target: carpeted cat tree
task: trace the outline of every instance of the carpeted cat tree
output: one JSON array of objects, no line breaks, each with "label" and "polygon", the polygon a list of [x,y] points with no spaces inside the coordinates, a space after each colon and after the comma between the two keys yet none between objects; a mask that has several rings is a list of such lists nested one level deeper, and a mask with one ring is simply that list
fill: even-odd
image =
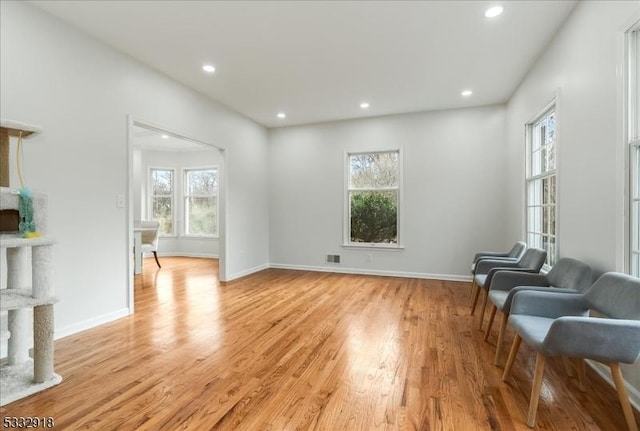
[{"label": "carpeted cat tree", "polygon": [[[45,195],[31,192],[24,187],[19,190],[9,188],[8,170],[9,136],[18,137],[17,166],[21,183],[22,176],[19,158],[22,138],[40,131],[39,127],[2,119],[0,123],[1,142],[0,147],[0,212],[3,216],[0,246],[6,256],[6,275],[7,287],[0,290],[0,310],[7,315],[7,327],[0,328],[0,338],[7,343],[7,356],[0,365],[0,405],[4,405],[60,383],[62,378],[54,372],[54,317],[53,306],[57,301],[53,287],[53,240],[47,236],[47,199]],[[29,326],[31,310],[33,310],[33,359],[28,355],[31,344]]]}]

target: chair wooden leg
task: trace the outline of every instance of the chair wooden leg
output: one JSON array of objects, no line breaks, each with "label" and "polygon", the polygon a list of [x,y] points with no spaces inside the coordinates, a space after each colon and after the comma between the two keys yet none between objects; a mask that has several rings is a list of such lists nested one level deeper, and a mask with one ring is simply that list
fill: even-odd
[{"label": "chair wooden leg", "polygon": [[502,316],[499,331],[494,361],[494,365],[499,365],[499,361],[501,353],[504,340],[504,336],[506,331],[506,327],[508,322],[508,314],[503,312]]},{"label": "chair wooden leg", "polygon": [[532,428],[535,427],[535,423],[538,404],[545,364],[545,356],[538,352],[537,356],[533,382],[532,387],[528,414],[527,425]]},{"label": "chair wooden leg", "polygon": [[155,251],[153,251],[154,257],[158,267],[161,268],[161,266],[158,259],[157,252]]},{"label": "chair wooden leg", "polygon": [[492,326],[495,316],[497,309],[496,305],[495,304],[491,304],[491,309],[490,311],[488,325],[485,331],[484,337],[484,341],[487,341],[489,337]]},{"label": "chair wooden leg", "polygon": [[475,288],[475,292],[473,300],[472,307],[470,315],[472,316],[474,315],[477,304],[479,297],[480,291],[482,290],[476,283]]},{"label": "chair wooden leg", "polygon": [[483,323],[486,306],[488,298],[488,291],[484,289],[480,289],[483,291],[483,301],[481,307],[480,314],[479,318],[480,316],[478,327],[479,330],[482,330]]},{"label": "chair wooden leg", "polygon": [[512,345],[503,374],[502,380],[506,382],[507,378],[508,378],[514,363],[522,340],[520,336],[516,332]]},{"label": "chair wooden leg", "polygon": [[585,360],[577,357],[576,361],[576,365],[578,376],[579,387],[580,391],[585,392],[586,390],[586,379]]},{"label": "chair wooden leg", "polygon": [[562,357],[562,359],[566,374],[570,377],[573,377],[574,373],[573,372],[572,364],[571,363],[570,358],[566,357]]},{"label": "chair wooden leg", "polygon": [[638,429],[630,403],[628,397],[624,384],[624,381],[618,363],[610,363],[609,366],[610,367],[612,376],[614,380],[620,403],[621,403],[622,407],[629,431],[638,431]]},{"label": "chair wooden leg", "polygon": [[469,292],[469,300],[472,301],[474,294],[476,286],[475,279],[475,275],[472,274],[472,281],[471,288]]}]

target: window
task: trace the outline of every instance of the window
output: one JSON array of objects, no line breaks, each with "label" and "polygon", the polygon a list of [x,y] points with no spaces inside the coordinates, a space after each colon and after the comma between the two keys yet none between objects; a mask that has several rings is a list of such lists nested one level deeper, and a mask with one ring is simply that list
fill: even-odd
[{"label": "window", "polygon": [[184,201],[185,223],[185,235],[198,236],[218,236],[218,215],[217,211],[218,187],[218,172],[216,168],[206,168],[204,169],[191,169],[185,170],[185,182]]},{"label": "window", "polygon": [[150,168],[150,183],[151,219],[160,221],[160,235],[174,235],[174,169],[164,169]]},{"label": "window", "polygon": [[358,153],[351,153],[347,155],[347,186],[346,201],[347,215],[345,244],[349,245],[383,245],[398,246],[400,187],[400,151]]},{"label": "window", "polygon": [[640,23],[627,33],[628,50],[627,55],[628,59],[627,120],[626,141],[629,147],[630,176],[629,193],[630,200],[629,205],[630,212],[629,217],[630,224],[628,230],[630,235],[629,246],[629,273],[635,276],[640,276]]},{"label": "window", "polygon": [[549,108],[533,122],[527,125],[527,156],[526,195],[526,218],[527,240],[529,246],[541,248],[547,251],[546,265],[553,266],[557,258],[556,247],[556,122],[555,104]]}]

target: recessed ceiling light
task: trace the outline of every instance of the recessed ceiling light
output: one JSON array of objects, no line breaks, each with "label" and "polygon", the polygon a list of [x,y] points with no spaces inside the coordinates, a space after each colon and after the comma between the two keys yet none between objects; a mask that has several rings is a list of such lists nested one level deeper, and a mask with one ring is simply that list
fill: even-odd
[{"label": "recessed ceiling light", "polygon": [[461,95],[467,97],[472,95],[474,93],[470,90],[465,90],[461,92]]},{"label": "recessed ceiling light", "polygon": [[164,134],[160,136],[162,137],[160,138],[164,139],[168,139],[169,137],[168,135]]},{"label": "recessed ceiling light", "polygon": [[503,12],[503,7],[501,6],[495,6],[490,8],[485,11],[485,17],[489,18],[493,18],[498,16],[499,15]]},{"label": "recessed ceiling light", "polygon": [[214,66],[209,64],[206,64],[202,66],[202,70],[208,73],[212,73],[215,72],[215,68]]},{"label": "recessed ceiling light", "polygon": [[277,114],[277,117],[282,119],[285,118],[286,118],[286,114],[282,112],[281,112]]},{"label": "recessed ceiling light", "polygon": [[363,102],[360,104],[360,108],[364,109],[368,109],[369,107],[370,106],[368,102]]}]

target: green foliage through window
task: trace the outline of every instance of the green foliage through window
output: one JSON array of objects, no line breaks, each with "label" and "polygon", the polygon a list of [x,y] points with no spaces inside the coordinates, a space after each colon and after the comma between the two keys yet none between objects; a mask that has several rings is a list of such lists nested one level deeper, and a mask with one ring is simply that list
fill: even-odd
[{"label": "green foliage through window", "polygon": [[216,169],[210,168],[208,169],[187,170],[185,177],[185,235],[217,235],[217,212],[218,173]]},{"label": "green foliage through window", "polygon": [[389,244],[398,244],[398,212],[399,190],[399,151],[386,152],[359,153],[349,155],[348,203],[349,207],[349,242],[356,243]]},{"label": "green foliage through window", "polygon": [[392,192],[355,192],[351,194],[351,242],[377,243],[395,243],[397,239],[397,196]]},{"label": "green foliage through window", "polygon": [[152,202],[152,210],[151,219],[160,221],[160,234],[169,235],[173,234],[173,208],[174,176],[174,171],[170,169],[150,169],[151,188],[152,194],[151,198]]}]

